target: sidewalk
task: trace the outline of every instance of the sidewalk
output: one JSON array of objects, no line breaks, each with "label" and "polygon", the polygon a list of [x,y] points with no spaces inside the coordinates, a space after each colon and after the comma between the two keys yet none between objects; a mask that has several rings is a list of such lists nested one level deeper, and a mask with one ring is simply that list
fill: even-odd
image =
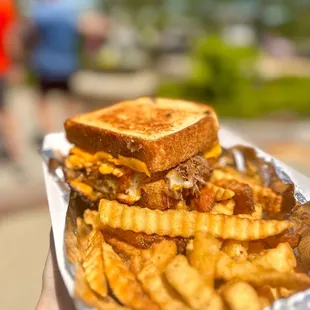
[{"label": "sidewalk", "polygon": [[39,205],[13,214],[2,217],[0,215],[0,245],[1,249],[0,270],[0,309],[7,310],[14,310],[18,309],[29,310],[35,309],[41,290],[42,280],[42,273],[47,255],[49,243],[50,219],[46,205]]}]

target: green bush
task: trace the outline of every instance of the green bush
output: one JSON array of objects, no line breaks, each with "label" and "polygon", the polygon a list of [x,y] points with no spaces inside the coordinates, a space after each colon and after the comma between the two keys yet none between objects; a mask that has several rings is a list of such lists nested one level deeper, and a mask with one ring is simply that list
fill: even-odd
[{"label": "green bush", "polygon": [[255,79],[254,70],[254,65],[257,54],[257,49],[249,47],[233,47],[225,43],[216,36],[212,36],[207,38],[203,37],[198,40],[191,54],[192,73],[188,81],[181,85],[177,85],[170,83],[161,85],[158,90],[158,95],[175,98],[179,97],[192,100],[211,103],[219,108],[224,104],[229,108],[235,109],[244,93],[248,93],[251,86],[251,81]]},{"label": "green bush", "polygon": [[163,97],[180,98],[208,103],[214,106],[220,116],[244,117],[259,117],[274,112],[285,110],[291,110],[301,116],[310,116],[310,78],[306,78],[288,77],[266,82],[259,81],[255,74],[255,61],[258,54],[257,50],[253,48],[239,48],[228,46],[216,37],[200,39],[194,49],[192,55],[192,73],[188,81],[181,83],[166,83],[159,86],[158,95]]},{"label": "green bush", "polygon": [[217,37],[213,36],[208,38],[201,38],[197,43],[192,55],[192,61],[193,71],[188,86],[194,90],[193,94],[200,100],[206,100],[214,102],[218,102],[237,99],[242,89],[249,87],[249,80],[253,77],[254,71],[254,62],[257,54],[255,49],[249,48],[238,48],[229,46]]},{"label": "green bush", "polygon": [[284,110],[294,112],[298,115],[302,117],[306,117],[310,116],[310,78],[286,77],[265,83],[261,89],[257,90],[257,99],[261,107],[263,114]]},{"label": "green bush", "polygon": [[[261,117],[273,113],[281,111],[291,111],[301,117],[310,117],[310,78],[287,77],[267,82],[258,87],[252,87],[243,89],[238,96],[238,100],[230,101],[213,102],[208,100],[199,100],[197,101],[208,103],[214,106],[220,116],[233,117],[248,117],[246,118]],[[158,90],[158,94],[163,97],[176,98],[182,98],[190,100],[197,100],[196,96],[191,96],[186,89],[188,85],[186,83],[182,84],[171,83],[162,85]]]}]

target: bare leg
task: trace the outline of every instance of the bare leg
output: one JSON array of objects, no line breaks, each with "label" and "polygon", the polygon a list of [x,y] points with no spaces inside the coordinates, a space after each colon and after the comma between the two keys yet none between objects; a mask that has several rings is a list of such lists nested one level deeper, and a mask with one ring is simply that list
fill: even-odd
[{"label": "bare leg", "polygon": [[20,148],[19,146],[21,145],[19,140],[17,127],[17,123],[14,118],[14,117],[10,111],[6,108],[2,108],[1,110],[0,108],[0,119],[2,124],[3,122],[3,128],[2,128],[5,141],[6,148],[8,152],[9,156],[12,161],[18,161],[19,158],[20,160]]},{"label": "bare leg", "polygon": [[38,113],[39,123],[40,127],[44,134],[52,132],[52,118],[50,108],[48,103],[46,94],[40,94],[40,101],[38,107]]},{"label": "bare leg", "polygon": [[71,94],[66,94],[65,101],[65,118],[68,118],[73,116],[79,113],[80,107],[80,106],[74,97],[75,96],[69,95]]}]

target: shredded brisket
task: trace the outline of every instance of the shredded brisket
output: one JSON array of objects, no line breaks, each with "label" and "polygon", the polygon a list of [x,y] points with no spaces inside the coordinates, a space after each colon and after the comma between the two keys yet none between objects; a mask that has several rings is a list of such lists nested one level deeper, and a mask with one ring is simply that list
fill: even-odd
[{"label": "shredded brisket", "polygon": [[213,167],[206,158],[198,155],[195,155],[185,162],[180,164],[174,169],[177,174],[181,176],[181,177],[184,182],[188,181],[193,185],[187,189],[183,189],[183,191],[176,191],[170,190],[168,181],[166,184],[167,186],[166,191],[167,195],[176,199],[183,199],[189,197],[198,197],[202,189],[210,178],[213,171]]}]

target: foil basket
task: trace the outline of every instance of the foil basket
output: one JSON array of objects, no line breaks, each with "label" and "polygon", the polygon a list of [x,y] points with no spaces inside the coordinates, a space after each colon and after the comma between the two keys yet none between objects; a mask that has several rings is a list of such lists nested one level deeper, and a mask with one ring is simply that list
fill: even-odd
[{"label": "foil basket", "polygon": [[266,308],[268,310],[305,310],[310,309],[310,290],[306,290],[308,291],[301,292],[294,295],[289,298],[285,299],[280,299],[274,302],[270,307]]},{"label": "foil basket", "polygon": [[[255,170],[266,185],[281,193],[285,202],[283,216],[294,222],[297,232],[303,234],[310,234],[310,179],[265,153],[253,145],[244,140],[238,135],[226,128],[221,128],[220,133],[220,143],[225,150],[221,158],[219,163],[235,167],[241,172],[245,172],[250,168]],[[93,308],[87,306],[80,301],[74,298],[74,283],[75,267],[67,260],[65,250],[64,236],[67,210],[69,202],[70,191],[64,180],[64,176],[61,169],[57,163],[57,159],[62,154],[66,154],[71,146],[66,139],[64,133],[54,133],[45,137],[41,154],[43,161],[43,168],[50,213],[54,237],[57,260],[62,277],[70,295],[74,300],[76,309],[81,310],[89,310]],[[296,294],[286,299],[279,299],[265,310],[310,310],[310,289]],[[301,258],[300,253],[296,252],[297,259]],[[309,272],[310,266],[307,266]]]}]

